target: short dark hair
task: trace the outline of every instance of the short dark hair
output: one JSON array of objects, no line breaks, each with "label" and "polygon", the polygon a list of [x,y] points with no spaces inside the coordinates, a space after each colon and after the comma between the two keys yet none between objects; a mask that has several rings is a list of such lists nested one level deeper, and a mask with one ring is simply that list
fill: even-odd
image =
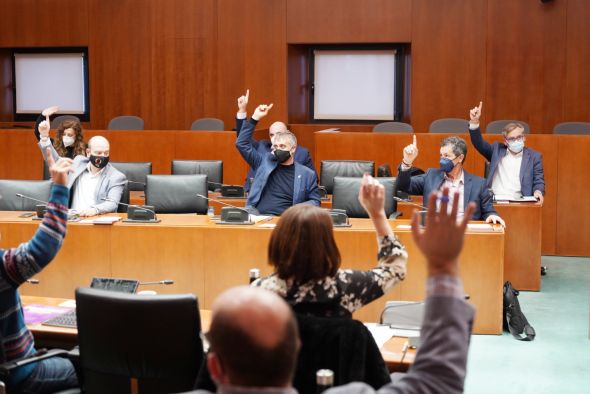
[{"label": "short dark hair", "polygon": [[502,133],[504,137],[512,131],[517,128],[522,128],[523,130],[523,134],[526,133],[526,129],[525,129],[524,125],[518,122],[510,122],[503,127]]},{"label": "short dark hair", "polygon": [[233,385],[252,387],[274,387],[283,386],[291,382],[294,374],[298,355],[299,337],[298,328],[294,315],[290,314],[283,331],[283,337],[271,349],[258,343],[247,330],[235,323],[235,319],[230,313],[218,313],[213,319],[207,336],[210,343],[210,351],[214,352],[223,368],[227,371]]},{"label": "short dark hair", "polygon": [[284,280],[291,279],[297,284],[301,284],[314,280],[318,280],[335,275],[341,264],[341,257],[334,238],[331,218],[327,211],[315,206],[300,204],[287,209],[282,215],[271,236],[268,249],[268,262],[274,267],[278,277]]},{"label": "short dark hair", "polygon": [[465,161],[467,153],[467,145],[464,139],[455,136],[451,136],[442,140],[440,146],[442,147],[450,145],[453,152],[456,156],[460,156],[462,153],[464,156],[462,163]]}]

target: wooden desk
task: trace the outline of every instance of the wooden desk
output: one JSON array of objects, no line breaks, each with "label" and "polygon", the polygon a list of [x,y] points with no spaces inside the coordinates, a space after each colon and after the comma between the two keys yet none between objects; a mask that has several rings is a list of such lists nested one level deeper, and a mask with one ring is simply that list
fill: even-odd
[{"label": "wooden desk", "polygon": [[[39,323],[33,324],[27,323],[27,327],[31,330],[35,339],[37,347],[58,347],[70,349],[77,345],[77,329],[73,328],[58,327],[46,326]],[[403,348],[408,338],[397,337],[393,337],[381,347],[381,352],[390,372],[401,371],[405,371],[414,362],[416,350],[410,348],[403,358]],[[69,300],[63,298],[58,298],[34,296],[26,296],[21,296],[23,305],[42,305],[57,306]],[[209,329],[211,321],[211,311],[207,309],[200,309],[201,326],[201,330],[206,333]]]},{"label": "wooden desk", "polygon": [[[259,225],[250,226],[216,225],[205,215],[162,215],[158,224],[136,224],[119,222],[113,225],[99,225],[70,223],[65,241],[56,259],[36,277],[42,282],[37,285],[24,284],[21,294],[67,298],[72,298],[76,287],[89,285],[93,276],[133,278],[143,281],[169,279],[176,281],[173,286],[145,287],[163,293],[175,293],[190,292],[196,294],[202,307],[208,309],[216,296],[229,287],[248,283],[249,268],[259,267],[263,276],[271,273],[271,267],[266,263],[267,247],[272,229]],[[479,309],[473,332],[487,334],[500,334],[502,329],[502,303],[504,232],[468,232],[461,258],[461,270],[466,292],[471,295],[471,302]],[[389,293],[358,311],[354,316],[361,321],[377,321],[386,300],[422,300],[425,294],[426,262],[413,243],[409,228],[395,228],[399,225],[408,226],[408,221],[390,221],[400,239],[406,246],[410,256],[406,280]],[[351,219],[352,228],[335,229],[335,237],[341,253],[343,268],[366,270],[375,267],[377,250],[374,231],[369,219]],[[40,222],[18,217],[21,212],[0,212],[1,247],[13,246],[30,239]]]}]

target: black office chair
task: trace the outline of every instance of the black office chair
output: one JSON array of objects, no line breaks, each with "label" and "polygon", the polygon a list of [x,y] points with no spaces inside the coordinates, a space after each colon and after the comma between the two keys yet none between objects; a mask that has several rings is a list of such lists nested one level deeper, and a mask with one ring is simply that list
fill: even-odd
[{"label": "black office chair", "polygon": [[[345,210],[348,217],[359,218],[368,218],[369,216],[358,200],[358,195],[362,182],[362,178],[352,177],[342,177],[338,176],[334,178],[334,183],[332,201],[332,208]],[[395,188],[395,177],[390,177],[384,178],[374,178],[383,185],[385,189],[385,212],[387,217],[394,218],[398,216],[397,207],[397,201],[393,199]]]},{"label": "black office chair", "polygon": [[338,176],[349,177],[362,177],[365,172],[373,176],[375,171],[375,165],[374,161],[337,160],[322,160],[320,164],[320,186],[324,186],[329,194],[333,194],[334,177]]},{"label": "black office chair", "polygon": [[518,123],[522,125],[524,129],[525,133],[530,133],[530,126],[525,122],[517,120],[496,120],[487,124],[486,129],[486,134],[501,134],[505,126],[510,123]]},{"label": "black office chair", "polygon": [[147,179],[147,175],[152,174],[152,162],[111,162],[112,166],[124,174],[129,182],[129,191],[144,191],[145,189]]},{"label": "black office chair", "polygon": [[2,198],[0,198],[0,211],[35,211],[35,206],[42,203],[25,198],[17,197],[16,194],[19,193],[45,202],[49,200],[52,181],[46,180],[41,181],[25,180],[0,180],[0,194]]},{"label": "black office chair", "polygon": [[144,120],[137,116],[126,115],[124,116],[118,116],[110,120],[108,126],[108,130],[144,130]]},{"label": "black office chair", "polygon": [[429,127],[429,133],[468,133],[469,123],[466,119],[456,118],[442,118],[444,119],[439,119],[432,122]]},{"label": "black office chair", "polygon": [[76,289],[77,322],[81,368],[86,393],[130,393],[132,384],[137,384],[138,392],[144,394],[188,391],[192,389],[197,373],[203,359],[203,350],[200,334],[201,328],[198,303],[196,297],[190,294],[146,296],[86,288]]},{"label": "black office chair", "polygon": [[580,135],[585,135],[590,134],[590,122],[564,122],[558,124],[554,126],[553,131],[554,134],[559,134]]},{"label": "black office chair", "polygon": [[374,132],[380,132],[401,133],[411,133],[414,131],[412,125],[407,123],[401,122],[384,122],[375,125],[372,130]]},{"label": "black office chair", "polygon": [[148,175],[145,197],[146,205],[154,206],[157,213],[197,213],[206,214],[208,209],[208,201],[197,196],[198,193],[207,197],[207,175],[200,174],[198,175]]},{"label": "black office chair", "polygon": [[191,130],[214,131],[221,131],[225,130],[224,128],[224,124],[223,120],[216,118],[201,118],[194,121],[191,125]]},{"label": "black office chair", "polygon": [[205,174],[208,178],[208,189],[209,190],[213,191],[220,188],[223,181],[223,161],[219,160],[173,160],[171,171],[173,175]]}]

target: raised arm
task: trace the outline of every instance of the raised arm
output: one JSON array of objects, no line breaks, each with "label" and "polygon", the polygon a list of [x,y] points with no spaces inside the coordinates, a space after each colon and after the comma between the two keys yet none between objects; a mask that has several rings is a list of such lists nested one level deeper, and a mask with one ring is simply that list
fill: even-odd
[{"label": "raised arm", "polygon": [[414,133],[412,144],[407,145],[403,150],[403,158],[398,170],[398,175],[396,179],[396,189],[413,195],[422,195],[424,187],[425,174],[414,177],[411,177],[411,169],[414,161],[417,157],[419,152],[418,149],[416,136]]},{"label": "raised arm", "polygon": [[259,105],[256,109],[250,120],[244,122],[241,130],[236,141],[236,147],[242,156],[250,166],[254,169],[258,168],[263,159],[262,154],[258,152],[252,142],[252,136],[258,121],[268,114],[273,105],[274,104],[268,105]]},{"label": "raised arm", "polygon": [[41,113],[36,120],[36,122],[34,130],[35,135],[38,141],[39,141],[41,137],[39,129],[39,126],[43,120],[47,120],[48,124],[50,122],[49,117],[55,113],[59,111],[59,106],[53,106],[45,109]]},{"label": "raised arm", "polygon": [[491,161],[493,150],[491,144],[484,140],[481,133],[480,124],[480,120],[482,109],[483,102],[482,104],[481,100],[479,106],[474,108],[470,110],[470,114],[469,129],[470,139],[472,143],[476,149],[487,161]]},{"label": "raised arm", "polygon": [[31,240],[17,247],[4,252],[0,266],[0,288],[6,285],[17,287],[26,280],[42,270],[57,254],[65,236],[66,229],[69,192],[67,186],[67,176],[72,164],[72,159],[63,158],[55,162],[48,151],[48,164],[54,183],[52,187],[47,211],[38,229]]}]

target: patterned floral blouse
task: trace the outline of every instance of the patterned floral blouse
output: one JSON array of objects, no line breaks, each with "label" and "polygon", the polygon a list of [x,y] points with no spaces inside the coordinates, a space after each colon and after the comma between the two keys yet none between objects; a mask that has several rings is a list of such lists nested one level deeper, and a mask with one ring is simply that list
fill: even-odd
[{"label": "patterned floral blouse", "polygon": [[378,255],[378,266],[368,271],[363,271],[348,269],[339,269],[334,276],[315,281],[311,281],[301,285],[295,285],[292,280],[282,280],[275,274],[259,279],[252,283],[252,286],[258,286],[277,293],[289,303],[297,313],[305,313],[320,316],[351,316],[354,311],[380,297],[393,288],[396,283],[404,280],[406,272],[407,253],[404,247],[394,235],[393,240],[388,236],[378,237],[380,249]]}]

